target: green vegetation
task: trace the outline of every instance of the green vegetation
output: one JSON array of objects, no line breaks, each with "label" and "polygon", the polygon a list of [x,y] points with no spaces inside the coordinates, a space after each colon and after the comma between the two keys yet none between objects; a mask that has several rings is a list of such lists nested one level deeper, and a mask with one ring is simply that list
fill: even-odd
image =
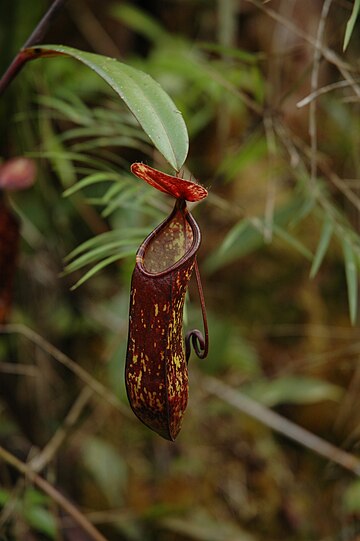
[{"label": "green vegetation", "polygon": [[[108,539],[132,541],[244,540],[249,541],[357,539],[360,509],[359,460],[358,282],[360,266],[359,53],[359,2],[269,2],[247,1],[192,2],[132,3],[110,0],[101,4],[71,0],[44,40],[63,44],[47,47],[77,59],[60,56],[29,62],[0,98],[1,159],[24,155],[36,162],[38,173],[35,185],[26,191],[6,193],[6,200],[22,225],[11,318],[0,330],[0,537],[10,541],[30,538],[42,540],[75,539],[83,517]],[[209,318],[210,350],[208,360],[190,359],[190,400],[177,443],[167,443],[139,423],[129,408],[123,380],[128,324],[128,299],[136,249],[146,235],[168,215],[173,202],[130,174],[130,163],[140,160],[169,173],[181,168],[184,178],[196,177],[210,191],[208,199],[191,209],[204,234],[199,257]],[[9,56],[1,61],[2,71],[32,30],[46,3],[36,0],[30,14],[26,0],[8,1],[0,5],[0,46]],[[186,304],[185,328],[201,327],[201,314],[194,283]],[[145,98],[134,107],[134,97],[145,80]],[[119,59],[116,76],[107,70],[115,62],[99,55]],[[157,125],[149,115],[155,96]],[[113,83],[107,84],[98,73],[105,71]],[[76,519],[66,502],[81,511]]]}]

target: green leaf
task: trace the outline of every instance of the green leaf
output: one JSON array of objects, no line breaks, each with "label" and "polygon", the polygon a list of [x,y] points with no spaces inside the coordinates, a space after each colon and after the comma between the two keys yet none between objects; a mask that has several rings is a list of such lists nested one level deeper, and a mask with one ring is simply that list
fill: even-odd
[{"label": "green leaf", "polygon": [[9,492],[9,491],[0,488],[0,507],[3,507],[9,500],[11,496]]},{"label": "green leaf", "polygon": [[103,204],[108,204],[124,189],[124,185],[127,181],[127,178],[125,182],[123,178],[123,183],[117,182],[119,183],[113,183],[107,190],[103,195],[102,198]]},{"label": "green leaf", "polygon": [[96,437],[87,438],[82,449],[82,454],[84,463],[99,487],[109,500],[110,504],[118,506],[122,495],[125,489],[127,481],[127,467],[119,452],[110,444],[104,440]]},{"label": "green leaf", "polygon": [[46,158],[50,160],[58,160],[61,164],[62,160],[66,162],[71,161],[83,163],[89,167],[96,168],[100,169],[102,171],[106,171],[110,170],[109,164],[106,160],[97,158],[78,152],[69,152],[65,150],[61,149],[62,150],[54,151],[29,152],[27,157],[40,158]]},{"label": "green leaf", "polygon": [[[212,253],[205,262],[204,267],[205,271],[210,273],[227,264],[231,263],[237,259],[242,257],[264,245],[264,234],[265,226],[263,218],[254,217],[244,219],[237,223],[233,227],[228,233],[219,249]],[[307,258],[311,260],[313,256],[309,250],[299,241],[283,229],[294,221],[303,207],[303,199],[299,197],[295,197],[282,207],[275,211],[273,219],[273,229],[277,236],[288,243]]]},{"label": "green leaf", "polygon": [[175,170],[179,171],[185,161],[188,150],[188,136],[185,123],[180,113],[171,99],[156,81],[147,74],[141,71],[114,59],[91,53],[85,52],[69,47],[61,45],[45,45],[27,50],[31,53],[31,58],[38,58],[57,55],[65,55],[77,59],[94,71],[107,82],[126,104],[134,115],[145,132],[158,150]]},{"label": "green leaf", "polygon": [[237,524],[217,518],[212,517],[209,511],[198,506],[191,514],[185,517],[170,516],[169,513],[163,518],[159,520],[161,526],[173,534],[172,539],[188,539],[194,541],[229,541],[233,540],[250,541],[256,541],[256,537],[243,529]]},{"label": "green leaf", "polygon": [[352,35],[356,21],[360,11],[360,0],[354,0],[353,10],[346,26],[345,37],[344,35],[343,51],[345,51],[348,45]]},{"label": "green leaf", "polygon": [[259,228],[255,228],[255,224],[248,219],[244,219],[236,224],[228,233],[219,249],[212,253],[205,262],[204,266],[205,272],[213,272],[225,265],[234,261],[235,259],[240,258],[255,250],[264,243],[264,238],[261,229],[262,222],[259,219]]},{"label": "green leaf", "polygon": [[268,150],[266,139],[256,132],[246,140],[235,154],[231,154],[224,159],[219,172],[224,175],[226,181],[232,180],[236,176],[241,174],[248,165],[260,161],[266,154]]},{"label": "green leaf", "polygon": [[[225,238],[224,241],[220,247],[219,252],[220,257],[224,253],[228,252],[247,230],[249,226],[252,227],[252,225],[247,218],[237,223],[229,232]],[[245,252],[247,251],[246,245],[244,248]]]},{"label": "green leaf", "polygon": [[52,511],[46,508],[50,501],[48,496],[34,488],[29,487],[26,491],[24,496],[22,513],[25,519],[30,526],[34,529],[45,534],[53,539],[55,539],[57,531],[57,525],[55,517]]},{"label": "green leaf", "polygon": [[344,239],[342,247],[343,247],[345,269],[347,285],[349,308],[351,323],[354,324],[356,319],[357,309],[357,296],[358,286],[357,267],[356,260],[353,248],[351,244],[348,239]]},{"label": "green leaf", "polygon": [[89,140],[80,142],[75,142],[71,145],[71,149],[75,151],[86,151],[93,150],[105,147],[111,147],[130,148],[135,149],[145,154],[147,150],[147,146],[137,139],[131,137],[123,136],[116,136],[112,135],[110,136],[93,137],[93,138]]},{"label": "green leaf", "polygon": [[85,253],[90,250],[103,245],[110,242],[126,238],[129,243],[132,243],[136,238],[143,237],[148,233],[148,228],[130,228],[125,232],[117,230],[108,231],[97,235],[85,241],[78,246],[65,257],[65,262],[75,258],[80,254]]},{"label": "green leaf", "polygon": [[280,378],[273,380],[268,380],[258,381],[247,388],[243,389],[246,393],[266,406],[271,407],[284,403],[293,404],[309,404],[319,402],[325,400],[340,400],[342,393],[342,389],[336,385],[320,380],[313,378],[298,376],[289,376]]},{"label": "green leaf", "polygon": [[[129,209],[132,208],[131,201],[132,203],[139,189],[135,186],[125,186],[121,191],[118,197],[114,197],[112,201],[110,201],[106,208],[102,211],[102,216],[108,218],[115,210],[124,206]],[[100,203],[104,204],[104,200]],[[134,207],[137,208],[137,206]]]},{"label": "green leaf", "polygon": [[88,111],[80,110],[79,112],[79,107],[74,105],[70,104],[62,99],[51,96],[42,96],[37,100],[43,107],[47,107],[56,111],[63,117],[77,124],[88,126],[91,121],[91,118]]},{"label": "green leaf", "polygon": [[113,255],[101,261],[93,267],[80,279],[70,288],[72,291],[76,289],[94,275],[101,270],[112,263],[129,256],[134,254],[134,250],[129,250],[121,252],[120,251]]},{"label": "green leaf", "polygon": [[24,511],[24,517],[30,526],[39,532],[45,534],[51,538],[55,539],[57,532],[57,525],[55,517],[53,513],[45,508],[35,505],[27,507]]},{"label": "green leaf", "polygon": [[126,239],[121,239],[116,241],[107,243],[107,244],[98,247],[85,253],[66,266],[65,271],[66,273],[70,273],[75,271],[89,264],[109,256],[112,255],[120,254],[119,248],[126,247],[126,254],[130,251],[135,252],[142,239],[133,240],[133,245]]},{"label": "green leaf", "polygon": [[319,242],[312,264],[310,272],[310,278],[314,278],[318,271],[320,267],[327,250],[333,233],[334,227],[332,221],[326,219],[323,226]]},{"label": "green leaf", "polygon": [[30,506],[30,507],[35,505],[40,506],[38,505],[43,506],[49,503],[50,501],[49,497],[44,493],[39,490],[32,487],[28,487],[30,488],[27,488],[24,496],[24,501],[26,506]]},{"label": "green leaf", "polygon": [[[225,318],[220,314],[208,313],[208,323],[211,330],[211,346],[206,363],[201,363],[200,369],[206,373],[215,375],[216,374],[221,375],[227,370],[239,370],[243,377],[247,378],[259,376],[260,372],[260,363],[255,349],[252,344],[244,338],[238,328],[229,324],[229,320]],[[191,320],[187,327],[197,327],[200,323],[200,314],[196,314],[196,318],[191,316],[193,311],[190,307]]]},{"label": "green leaf", "polygon": [[360,509],[360,480],[354,480],[348,487],[345,491],[343,497],[343,504],[345,509],[347,513],[353,514],[358,514]]},{"label": "green leaf", "polygon": [[43,154],[47,153],[51,154],[49,160],[63,186],[66,187],[74,183],[76,179],[76,175],[73,162],[69,156],[68,156],[60,139],[55,132],[51,123],[48,119],[44,119],[42,127],[44,138],[44,150]]},{"label": "green leaf", "polygon": [[83,178],[72,186],[63,192],[63,197],[67,197],[84,188],[97,183],[101,182],[118,181],[122,178],[117,173],[103,172],[97,172],[99,173],[94,173]]},{"label": "green leaf", "polygon": [[292,235],[286,231],[282,228],[275,224],[273,224],[273,229],[274,233],[280,238],[286,242],[305,257],[310,260],[313,258],[312,253],[307,249],[303,243],[302,243]]}]

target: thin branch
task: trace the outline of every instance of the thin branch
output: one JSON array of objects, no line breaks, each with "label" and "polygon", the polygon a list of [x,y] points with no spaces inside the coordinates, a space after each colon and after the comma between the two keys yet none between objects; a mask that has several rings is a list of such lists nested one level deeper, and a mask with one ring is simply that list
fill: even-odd
[{"label": "thin branch", "polygon": [[54,0],[34,30],[24,44],[22,49],[33,46],[37,44],[42,40],[53,21],[64,6],[67,0]]},{"label": "thin branch", "polygon": [[236,409],[257,420],[277,432],[331,461],[336,463],[346,469],[360,477],[360,460],[351,454],[338,448],[320,437],[299,426],[240,392],[225,384],[219,380],[211,377],[207,377],[204,382],[204,386],[207,391],[236,408]]},{"label": "thin branch", "polygon": [[[344,195],[345,195],[350,203],[360,212],[360,198],[351,188],[346,180],[340,178],[327,163],[325,160],[318,156],[316,156],[317,167],[336,188]],[[298,148],[310,161],[313,156],[312,152],[312,148],[307,145],[304,141],[297,136],[289,132],[282,123],[277,120],[276,131],[284,147],[290,152],[297,151]],[[326,206],[321,197],[321,192],[318,191],[319,201],[326,210]],[[307,172],[305,164],[302,165],[305,173]],[[360,181],[360,180],[354,180],[356,186]],[[299,159],[300,161],[300,156],[298,152]]]},{"label": "thin branch", "polygon": [[34,331],[22,324],[8,324],[4,325],[0,325],[0,334],[20,334],[24,336],[50,355],[61,364],[65,366],[76,375],[82,381],[104,400],[110,404],[124,415],[130,416],[130,412],[110,390],[97,380],[91,376],[88,372],[70,358]]},{"label": "thin branch", "polygon": [[0,362],[0,373],[4,373],[14,375],[19,375],[35,377],[39,376],[40,372],[38,368],[34,366],[30,366],[26,364],[15,363],[9,362]]},{"label": "thin branch", "polygon": [[348,200],[352,203],[355,208],[360,212],[360,200],[359,196],[350,189],[346,182],[333,172],[330,167],[323,164],[322,169],[328,176],[331,182],[338,188],[340,192],[344,194]]},{"label": "thin branch", "polygon": [[43,449],[35,457],[30,460],[29,465],[34,472],[39,472],[45,468],[48,463],[52,460],[67,437],[71,429],[78,420],[85,407],[93,395],[93,390],[88,387],[84,387],[82,391],[72,406],[61,425]]},{"label": "thin branch", "polygon": [[107,541],[106,539],[92,523],[64,496],[52,485],[46,480],[33,471],[29,466],[20,460],[1,446],[0,447],[0,458],[23,475],[44,492],[66,512],[71,516],[76,523],[96,541]]},{"label": "thin branch", "polygon": [[345,79],[347,80],[357,96],[360,96],[360,88],[356,83],[350,73],[351,67],[345,62],[333,51],[327,47],[321,44],[318,44],[315,38],[305,32],[297,25],[273,9],[258,0],[245,0],[253,5],[273,19],[277,21],[293,32],[293,33],[312,45],[314,48],[318,48],[325,59],[330,63],[336,66]]},{"label": "thin branch", "polygon": [[273,236],[273,225],[275,208],[276,188],[276,178],[274,174],[274,170],[276,151],[276,141],[274,131],[272,115],[264,115],[264,128],[267,145],[269,170],[267,182],[267,188],[264,218],[264,242],[271,243]]},{"label": "thin branch", "polygon": [[344,80],[326,85],[312,92],[298,102],[296,105],[297,109],[306,106],[314,100],[318,98],[319,96],[340,88],[345,88],[350,86],[349,82]]},{"label": "thin branch", "polygon": [[[317,90],[318,84],[320,65],[322,50],[321,50],[326,21],[332,1],[333,0],[325,0],[322,9],[316,37],[316,44],[314,52],[314,56],[313,67],[311,77],[311,89],[313,93]],[[318,148],[317,139],[317,123],[316,108],[317,104],[315,99],[310,103],[309,114],[309,132],[311,143],[310,179],[310,181],[313,187],[316,180],[317,168],[317,152]]]},{"label": "thin branch", "polygon": [[29,59],[29,56],[23,54],[23,50],[39,43],[43,38],[55,18],[63,7],[67,0],[54,0],[54,1],[46,12],[24,44],[5,72],[0,81],[0,97],[22,68]]},{"label": "thin branch", "polygon": [[345,62],[333,51],[324,45],[317,43],[316,39],[303,30],[296,24],[289,20],[281,14],[258,0],[246,0],[246,2],[250,3],[273,19],[280,23],[305,41],[311,44],[315,48],[319,48],[322,55],[331,63],[335,65],[339,68],[340,66],[346,69],[350,69],[350,65]]}]

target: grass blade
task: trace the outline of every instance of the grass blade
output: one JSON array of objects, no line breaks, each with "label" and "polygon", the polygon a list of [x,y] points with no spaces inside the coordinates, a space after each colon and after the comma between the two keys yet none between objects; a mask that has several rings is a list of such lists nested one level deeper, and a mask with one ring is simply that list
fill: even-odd
[{"label": "grass blade", "polygon": [[85,282],[105,267],[109,265],[114,262],[129,256],[134,255],[134,250],[130,250],[132,251],[120,252],[107,258],[103,260],[93,267],[81,278],[70,288],[72,291],[76,289]]},{"label": "grass blade", "polygon": [[311,252],[306,248],[306,246],[297,239],[282,228],[275,224],[273,224],[273,230],[276,235],[291,246],[309,260],[313,260],[313,256]]},{"label": "grass blade", "polygon": [[355,0],[354,3],[352,12],[350,17],[347,23],[346,28],[344,39],[343,47],[343,51],[345,51],[348,45],[352,35],[356,21],[360,11],[360,0]]},{"label": "grass blade", "polygon": [[117,230],[108,231],[91,238],[87,240],[78,246],[73,250],[64,258],[65,262],[69,261],[73,259],[81,254],[94,249],[98,247],[103,245],[108,242],[114,242],[122,240],[126,240],[130,244],[132,244],[137,238],[141,238],[141,241],[149,232],[149,228],[132,228],[125,231],[126,235],[126,239],[121,236],[121,232]]},{"label": "grass blade", "polygon": [[352,244],[345,238],[342,245],[344,256],[344,260],[346,277],[348,296],[349,308],[351,323],[354,324],[356,320],[357,310],[358,282],[356,260]]},{"label": "grass blade", "polygon": [[74,260],[66,266],[64,272],[67,274],[79,269],[94,262],[114,254],[119,253],[119,248],[126,246],[128,250],[132,249],[135,253],[138,246],[141,243],[142,239],[133,239],[133,244],[129,241],[127,239],[123,239],[98,247],[83,254]]},{"label": "grass blade", "polygon": [[327,219],[324,223],[321,234],[317,249],[313,260],[310,272],[310,278],[314,278],[318,271],[320,267],[328,248],[333,232],[334,227],[332,222]]},{"label": "grass blade", "polygon": [[97,183],[101,182],[118,181],[122,178],[117,173],[103,172],[98,172],[85,177],[69,188],[63,192],[63,197],[67,197],[84,188]]}]

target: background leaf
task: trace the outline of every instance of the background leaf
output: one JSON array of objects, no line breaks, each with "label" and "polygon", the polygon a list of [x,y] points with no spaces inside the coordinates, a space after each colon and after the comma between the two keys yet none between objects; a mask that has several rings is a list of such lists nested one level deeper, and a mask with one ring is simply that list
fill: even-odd
[{"label": "background leaf", "polygon": [[127,468],[120,455],[112,445],[100,438],[92,437],[85,442],[82,448],[82,456],[86,467],[111,504],[119,506],[122,495],[127,479]]},{"label": "background leaf", "polygon": [[351,482],[351,483],[347,488],[344,494],[343,499],[343,504],[347,512],[350,513],[358,514],[360,509],[360,480],[356,480]]},{"label": "background leaf", "polygon": [[360,9],[360,0],[354,0],[353,10],[346,26],[345,37],[344,35],[343,51],[345,51],[348,45],[352,35],[355,25]]},{"label": "background leaf", "polygon": [[357,296],[358,286],[357,269],[356,260],[353,248],[349,240],[344,239],[343,244],[344,260],[346,277],[348,294],[349,309],[350,313],[350,318],[353,325],[356,319],[357,309],[357,303],[358,301]]},{"label": "background leaf", "polygon": [[106,81],[124,101],[136,118],[154,145],[175,170],[179,171],[185,161],[188,150],[188,139],[187,130],[183,118],[173,102],[157,82],[147,74],[126,64],[121,63],[114,59],[95,54],[82,51],[62,45],[44,45],[36,48],[37,53],[35,58],[57,54],[69,56],[78,60],[90,68]]},{"label": "background leaf", "polygon": [[334,229],[333,224],[330,220],[326,219],[324,223],[317,249],[313,259],[313,261],[310,272],[310,278],[314,278],[318,271],[320,267],[329,245],[332,235]]},{"label": "background leaf", "polygon": [[286,376],[271,380],[259,380],[244,390],[249,395],[265,405],[271,407],[286,403],[291,404],[309,404],[319,402],[325,400],[339,400],[342,395],[342,391],[340,387],[322,380],[309,377],[299,376]]}]

